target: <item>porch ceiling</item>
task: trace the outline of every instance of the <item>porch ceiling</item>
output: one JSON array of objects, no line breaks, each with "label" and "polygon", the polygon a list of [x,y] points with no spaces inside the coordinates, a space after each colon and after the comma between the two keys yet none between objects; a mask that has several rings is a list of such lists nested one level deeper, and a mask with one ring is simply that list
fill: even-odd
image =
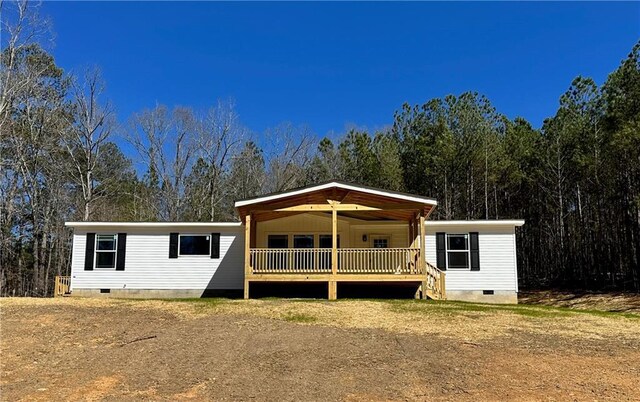
[{"label": "porch ceiling", "polygon": [[264,221],[314,211],[306,208],[317,208],[316,211],[328,211],[332,203],[339,205],[338,213],[343,216],[364,220],[392,220],[409,221],[414,218],[419,211],[428,216],[437,203],[433,200],[407,194],[391,192],[337,182],[314,186],[307,189],[300,189],[259,197],[253,200],[240,201],[235,204],[242,222],[248,214],[252,214],[254,221]]}]

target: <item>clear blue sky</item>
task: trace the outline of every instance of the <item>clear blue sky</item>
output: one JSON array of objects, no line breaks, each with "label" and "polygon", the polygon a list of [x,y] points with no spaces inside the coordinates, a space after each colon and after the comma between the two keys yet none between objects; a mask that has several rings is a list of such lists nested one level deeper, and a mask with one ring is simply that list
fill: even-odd
[{"label": "clear blue sky", "polygon": [[640,3],[294,3],[46,2],[41,11],[52,19],[57,40],[53,52],[60,67],[76,71],[88,64],[100,65],[108,86],[108,93],[122,121],[132,113],[159,103],[205,108],[220,99],[234,98],[242,122],[257,133],[284,121],[309,125],[319,137],[329,132],[341,133],[348,124],[374,129],[391,123],[394,113],[404,102],[423,103],[429,99],[471,90],[486,94],[498,109],[510,117],[523,116],[537,127],[557,109],[558,99],[577,75],[590,76],[600,83],[615,69],[640,37]]}]

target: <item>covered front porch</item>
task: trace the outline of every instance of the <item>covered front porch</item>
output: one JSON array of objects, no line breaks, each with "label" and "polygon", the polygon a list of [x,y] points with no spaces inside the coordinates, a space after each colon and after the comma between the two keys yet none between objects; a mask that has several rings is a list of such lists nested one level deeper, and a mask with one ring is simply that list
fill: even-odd
[{"label": "covered front porch", "polygon": [[424,223],[436,204],[434,200],[405,194],[385,191],[338,182],[324,184],[237,202],[236,207],[245,226],[245,264],[244,297],[250,298],[251,282],[327,282],[329,300],[337,299],[337,282],[365,283],[402,282],[415,284],[416,297],[442,299],[446,297],[445,274],[426,261]]}]

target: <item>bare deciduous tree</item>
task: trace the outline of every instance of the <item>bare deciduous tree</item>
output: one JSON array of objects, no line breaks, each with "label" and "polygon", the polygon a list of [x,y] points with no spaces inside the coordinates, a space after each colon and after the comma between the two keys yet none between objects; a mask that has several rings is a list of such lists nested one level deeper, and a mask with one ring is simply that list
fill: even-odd
[{"label": "bare deciduous tree", "polygon": [[[95,171],[102,145],[109,139],[115,124],[115,117],[112,107],[108,102],[102,105],[100,99],[104,92],[104,83],[97,67],[86,71],[83,84],[72,82],[72,91],[73,103],[70,116],[70,127],[63,140],[72,163],[72,170],[71,174],[82,190],[83,212],[83,219],[86,221],[90,220],[92,207],[98,196],[94,191],[96,184]],[[106,191],[100,194],[106,196]]]},{"label": "bare deciduous tree", "polygon": [[315,139],[308,127],[302,126],[297,127],[289,123],[284,123],[271,130],[268,130],[265,136],[271,145],[269,153],[268,174],[270,178],[266,184],[266,191],[283,191],[298,186],[304,182],[305,174],[304,167],[311,161],[311,151],[315,143]]},{"label": "bare deciduous tree", "polygon": [[228,197],[228,187],[223,185],[229,170],[229,165],[232,157],[237,151],[246,136],[246,129],[239,122],[239,118],[232,103],[219,101],[216,107],[211,108],[199,125],[198,150],[202,158],[208,167],[206,195],[209,209],[209,219],[213,221],[221,218],[223,214],[218,211],[221,207],[221,203]]},{"label": "bare deciduous tree", "polygon": [[255,196],[261,193],[266,181],[265,164],[261,149],[252,141],[247,141],[241,152],[234,156],[231,165],[231,169],[228,182],[228,187],[230,191],[231,200],[235,201],[239,199],[243,199]]},{"label": "bare deciduous tree", "polygon": [[190,109],[178,107],[171,114],[165,105],[158,105],[153,109],[143,111],[132,118],[131,131],[126,137],[136,150],[147,169],[148,183],[152,190],[158,193],[151,196],[150,205],[159,219],[178,221],[184,193],[184,182],[196,148],[195,135],[196,129],[194,116]]},{"label": "bare deciduous tree", "polygon": [[40,17],[38,10],[38,4],[28,0],[20,0],[10,1],[0,0],[0,45],[2,49],[0,67],[0,135],[9,134],[6,129],[12,104],[22,91],[27,91],[30,86],[44,74],[48,66],[43,64],[38,69],[31,68],[25,69],[20,57],[26,48],[33,47],[34,43],[49,43],[52,39],[49,20]]}]

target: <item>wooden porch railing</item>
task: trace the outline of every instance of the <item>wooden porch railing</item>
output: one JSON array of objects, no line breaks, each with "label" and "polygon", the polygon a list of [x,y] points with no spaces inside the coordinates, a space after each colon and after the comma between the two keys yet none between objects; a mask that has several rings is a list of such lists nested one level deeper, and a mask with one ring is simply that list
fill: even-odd
[{"label": "wooden porch railing", "polygon": [[64,296],[70,294],[70,288],[71,276],[55,276],[54,293],[54,297],[59,297]]},{"label": "wooden porch railing", "polygon": [[[384,249],[362,248],[339,248],[337,252],[337,274],[390,274],[419,275],[424,273],[419,263],[420,248],[388,248]],[[253,274],[270,273],[331,273],[331,248],[293,249],[278,249],[254,248],[250,251],[250,262]]]},{"label": "wooden porch railing", "polygon": [[446,300],[445,273],[426,261],[427,282],[426,280],[427,287],[426,292],[427,296],[433,299],[442,300]]},{"label": "wooden porch railing", "polygon": [[[446,299],[445,278],[445,273],[434,266],[425,261],[424,265],[420,264],[420,248],[388,248],[384,249],[364,248],[338,248],[337,253],[337,274],[344,277],[357,274],[372,275],[379,274],[416,275],[416,280],[427,284],[424,290],[427,296],[433,299]],[[249,252],[250,260],[250,272],[254,274],[332,274],[332,248],[284,249],[250,248]]]},{"label": "wooden porch railing", "polygon": [[291,249],[259,249],[250,249],[250,258],[252,270],[254,274],[269,273],[331,273],[331,248]]},{"label": "wooden porch railing", "polygon": [[351,274],[391,274],[418,275],[422,273],[419,261],[420,248],[387,248],[383,249],[351,248],[342,248],[337,250],[338,258],[338,273]]}]

